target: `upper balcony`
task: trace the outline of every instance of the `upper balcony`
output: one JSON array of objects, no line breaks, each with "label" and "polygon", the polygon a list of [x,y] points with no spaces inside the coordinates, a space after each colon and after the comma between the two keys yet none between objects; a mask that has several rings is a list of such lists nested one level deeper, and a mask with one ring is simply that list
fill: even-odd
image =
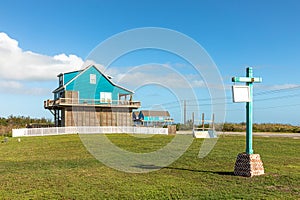
[{"label": "upper balcony", "polygon": [[86,99],[85,99],[65,98],[60,98],[56,100],[49,100],[44,101],[44,108],[47,109],[53,109],[62,107],[75,106],[81,106],[100,107],[107,108],[111,107],[118,108],[128,108],[137,109],[141,106],[141,102],[137,101],[117,100],[112,100]]}]

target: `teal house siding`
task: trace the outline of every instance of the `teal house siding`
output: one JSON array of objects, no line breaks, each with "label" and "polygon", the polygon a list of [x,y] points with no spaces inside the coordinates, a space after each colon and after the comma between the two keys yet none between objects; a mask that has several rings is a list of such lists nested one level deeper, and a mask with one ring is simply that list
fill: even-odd
[{"label": "teal house siding", "polygon": [[49,110],[54,116],[54,121],[56,126],[130,126],[133,124],[132,117],[132,110],[140,108],[140,102],[136,101],[132,101],[133,92],[116,84],[111,81],[110,77],[102,73],[97,67],[91,65],[82,70],[58,74],[59,84],[58,88],[53,91],[54,95],[54,99],[44,101],[44,108]]},{"label": "teal house siding", "polygon": [[[112,96],[112,101],[116,101],[119,100],[120,95],[129,95],[133,94],[133,92],[121,87],[116,85],[111,81],[110,81],[108,77],[104,75],[94,66],[91,66],[86,69],[82,71],[77,71],[63,74],[64,86],[64,90],[67,91],[78,91],[78,95],[79,99],[91,99],[100,100],[100,92],[110,92]],[[91,83],[91,74],[96,77],[95,78],[95,82]],[[57,89],[57,93],[62,91]],[[55,95],[58,96],[60,95]]]},{"label": "teal house siding", "polygon": [[134,121],[136,125],[153,126],[161,126],[168,125],[173,123],[173,119],[170,116],[169,112],[167,111],[162,111],[146,110],[142,110],[138,113],[134,113],[133,117],[133,121]]},{"label": "teal house siding", "polygon": [[[86,70],[78,75],[77,77],[72,80],[71,80],[69,84],[67,84],[66,89],[68,91],[77,91],[80,93],[78,94],[80,99],[96,99],[97,93],[97,92],[101,92],[97,90],[97,81],[99,85],[99,76],[102,76],[99,71],[94,68],[95,67],[91,67]],[[91,84],[90,81],[90,74],[95,74],[96,76],[96,84]],[[98,82],[97,80],[98,78]]]},{"label": "teal house siding", "polygon": [[64,85],[74,78],[75,77],[81,72],[79,71],[75,71],[73,72],[65,73],[64,76],[63,81],[64,79]]},{"label": "teal house siding", "polygon": [[164,122],[166,118],[167,119],[169,118],[166,116],[145,116],[144,119],[144,121],[151,121],[160,122]]}]

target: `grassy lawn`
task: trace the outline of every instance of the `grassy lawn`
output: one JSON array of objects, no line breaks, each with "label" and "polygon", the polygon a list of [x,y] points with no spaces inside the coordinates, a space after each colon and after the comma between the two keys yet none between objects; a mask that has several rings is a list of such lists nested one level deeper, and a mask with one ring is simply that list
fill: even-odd
[{"label": "grassy lawn", "polygon": [[[197,156],[203,139],[196,139],[186,153],[171,165],[155,172],[139,174],[125,173],[107,167],[92,157],[84,147],[78,135],[66,135],[62,136],[36,137],[27,137],[21,138],[21,143],[17,142],[17,138],[9,138],[9,143],[0,143],[0,199],[242,199],[300,199],[300,173],[299,140],[287,138],[274,138],[254,137],[254,150],[261,155],[264,164],[266,175],[248,178],[233,176],[234,165],[237,154],[243,151],[245,140],[243,136],[221,136],[212,152],[206,157],[200,160]],[[149,152],[159,148],[171,140],[173,136],[156,136],[149,138],[138,138],[127,135],[108,135],[112,142],[125,149],[135,152]]]}]

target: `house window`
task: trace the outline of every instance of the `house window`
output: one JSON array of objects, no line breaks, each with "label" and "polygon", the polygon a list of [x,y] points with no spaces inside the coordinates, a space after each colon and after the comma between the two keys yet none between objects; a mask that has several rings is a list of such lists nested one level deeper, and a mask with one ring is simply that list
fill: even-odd
[{"label": "house window", "polygon": [[90,74],[90,84],[96,84],[96,74]]},{"label": "house window", "polygon": [[112,101],[112,93],[110,92],[100,92],[100,101],[103,103],[107,103]]},{"label": "house window", "polygon": [[59,86],[62,86],[63,84],[63,76],[59,76]]}]

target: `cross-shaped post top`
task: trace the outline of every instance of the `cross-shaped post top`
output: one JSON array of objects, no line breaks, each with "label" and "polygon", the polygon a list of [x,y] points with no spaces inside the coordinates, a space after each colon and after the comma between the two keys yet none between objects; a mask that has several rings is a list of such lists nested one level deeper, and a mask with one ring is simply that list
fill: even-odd
[{"label": "cross-shaped post top", "polygon": [[258,83],[262,82],[262,78],[260,77],[253,77],[253,74],[252,67],[249,67],[245,70],[247,70],[247,76],[245,77],[232,77],[232,82],[237,82],[252,83],[256,83],[254,82]]},{"label": "cross-shaped post top", "polygon": [[253,83],[257,83],[262,82],[262,78],[260,77],[253,77],[253,71],[252,67],[248,67],[246,70],[246,77],[234,77],[232,78],[232,82],[245,82],[248,88],[249,101],[245,101],[246,103],[246,153],[249,154],[253,154],[252,141],[252,130],[253,106],[252,108],[253,101],[252,103],[253,95]]}]

